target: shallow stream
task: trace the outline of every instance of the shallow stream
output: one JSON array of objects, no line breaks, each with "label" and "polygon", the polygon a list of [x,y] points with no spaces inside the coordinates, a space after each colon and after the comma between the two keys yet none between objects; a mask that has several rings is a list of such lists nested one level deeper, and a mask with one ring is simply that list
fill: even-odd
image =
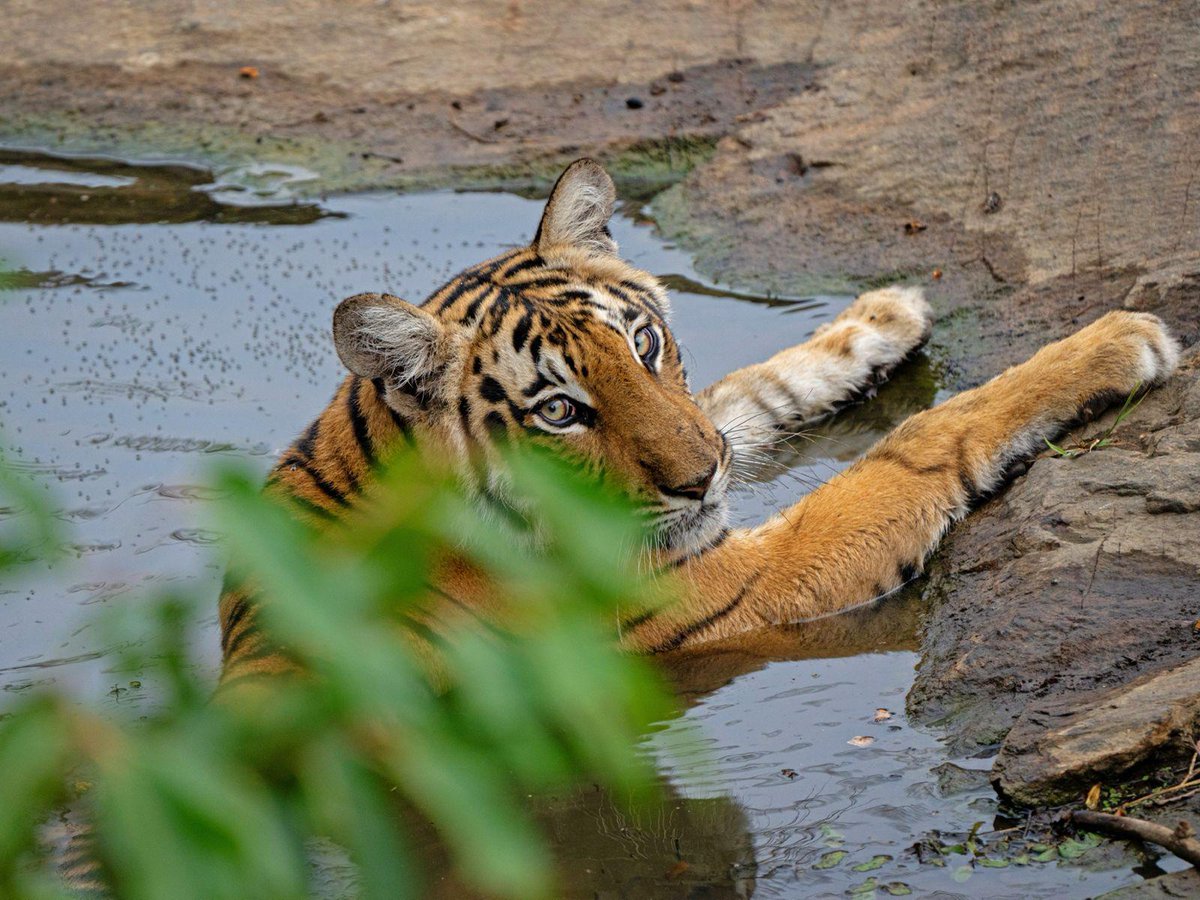
[{"label": "shallow stream", "polygon": [[[97,610],[150,589],[174,586],[211,593],[214,611],[222,567],[204,523],[205,473],[214,457],[245,454],[265,468],[326,403],[342,372],[328,333],[331,309],[345,295],[379,289],[418,301],[461,268],[528,239],[537,223],[541,202],[501,193],[337,196],[314,202],[288,199],[307,173],[260,166],[221,176],[187,166],[143,165],[0,152],[0,256],[16,271],[0,281],[0,438],[7,453],[52,489],[73,538],[73,560],[0,586],[0,690],[17,693],[57,682],[114,708],[151,702],[154,674],[113,671],[111,653],[91,623]],[[597,792],[564,798],[543,810],[571,896],[608,898],[878,896],[1088,897],[1136,879],[1126,860],[968,864],[965,855],[927,849],[961,842],[977,822],[979,839],[1022,824],[999,817],[983,759],[949,759],[935,731],[908,722],[904,702],[917,660],[920,601],[912,592],[846,615],[777,633],[762,656],[722,647],[669,661],[686,710],[645,740],[668,788],[662,808],[630,818]],[[708,283],[694,271],[688,255],[659,238],[638,201],[627,201],[613,226],[625,256],[666,280],[673,290],[674,330],[686,349],[694,388],[801,340],[850,302],[848,297],[758,298]],[[922,355],[902,369],[879,395],[794,443],[786,468],[738,498],[737,515],[745,523],[760,519],[837,472],[902,417],[939,399],[934,366]],[[201,655],[214,672],[218,661],[215,614],[201,628]],[[693,759],[678,752],[680,730],[704,747]]]}]

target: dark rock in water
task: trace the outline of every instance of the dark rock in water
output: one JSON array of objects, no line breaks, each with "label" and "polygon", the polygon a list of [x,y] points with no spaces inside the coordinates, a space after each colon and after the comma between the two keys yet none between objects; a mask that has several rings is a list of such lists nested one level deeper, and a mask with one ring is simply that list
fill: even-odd
[{"label": "dark rock in water", "polygon": [[[957,752],[970,752],[998,744],[1026,708],[1053,699],[1068,710],[1082,692],[1119,685],[1141,672],[1189,660],[1200,647],[1194,624],[1200,616],[1200,516],[1193,512],[1200,503],[1200,353],[1190,353],[1176,378],[1148,397],[1113,433],[1113,444],[1068,460],[1047,453],[1008,489],[955,530],[932,569],[927,591],[934,604],[925,628],[924,657],[907,704],[920,721],[943,723]],[[1114,411],[1064,440],[1067,445],[1105,433],[1116,415]]]},{"label": "dark rock in water", "polygon": [[942,796],[947,797],[963,793],[975,791],[989,782],[989,771],[980,769],[968,769],[950,762],[946,762],[933,768],[931,773],[937,776],[938,791]]},{"label": "dark rock in water", "polygon": [[1187,762],[1195,752],[1195,729],[1200,723],[1200,659],[1194,659],[1162,671],[1150,673],[1124,685],[1104,690],[1056,695],[1028,706],[1011,729],[993,767],[993,780],[999,792],[1022,805],[1040,806],[1081,800],[1093,783],[1112,784],[1141,769]]}]

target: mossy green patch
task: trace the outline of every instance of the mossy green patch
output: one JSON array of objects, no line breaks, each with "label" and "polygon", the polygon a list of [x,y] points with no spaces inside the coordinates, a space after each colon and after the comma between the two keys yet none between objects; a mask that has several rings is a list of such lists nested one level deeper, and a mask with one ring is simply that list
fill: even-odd
[{"label": "mossy green patch", "polygon": [[[223,178],[253,189],[257,172],[274,167],[286,171],[300,171],[305,176],[288,182],[288,193],[300,199],[330,193],[385,189],[411,191],[447,188],[485,190],[501,189],[543,196],[565,165],[581,154],[574,150],[544,153],[509,162],[471,166],[437,166],[411,170],[371,151],[367,144],[312,136],[255,136],[234,128],[201,123],[141,123],[119,127],[96,126],[68,112],[0,119],[0,145],[73,154],[107,156],[139,162],[184,162],[209,168]],[[679,179],[699,163],[711,157],[716,143],[712,137],[683,135],[628,143],[598,154],[626,196],[646,199]]]}]

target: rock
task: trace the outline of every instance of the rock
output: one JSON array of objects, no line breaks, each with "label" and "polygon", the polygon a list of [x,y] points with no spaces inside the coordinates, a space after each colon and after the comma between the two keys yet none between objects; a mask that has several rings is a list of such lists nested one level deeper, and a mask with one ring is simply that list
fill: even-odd
[{"label": "rock", "polygon": [[963,793],[976,791],[987,784],[989,780],[989,773],[985,770],[965,768],[950,762],[946,762],[934,767],[931,771],[937,778],[938,791],[944,798]]},{"label": "rock", "polygon": [[992,777],[999,793],[1025,806],[1042,806],[1080,800],[1094,783],[1113,784],[1147,765],[1161,766],[1188,761],[1195,751],[1194,729],[1200,724],[1200,658],[1161,671],[1146,674],[1125,685],[1103,690],[1055,695],[1028,705],[1008,734],[993,766]]},{"label": "rock", "polygon": [[1200,873],[1193,869],[1162,875],[1103,895],[1097,900],[1155,900],[1155,898],[1194,898],[1200,895]]},{"label": "rock", "polygon": [[[1176,378],[1146,398],[1113,435],[1115,444],[1069,460],[1046,454],[1008,488],[955,529],[933,565],[926,592],[933,606],[924,631],[923,658],[907,705],[918,720],[942,723],[956,752],[967,753],[998,745],[1027,706],[1057,695],[1069,706],[1078,693],[1120,685],[1142,672],[1188,660],[1200,647],[1194,624],[1200,616],[1200,515],[1195,514],[1200,478],[1200,352],[1191,351]],[[1116,415],[1112,412],[1079,430],[1079,439],[1103,433]]]}]

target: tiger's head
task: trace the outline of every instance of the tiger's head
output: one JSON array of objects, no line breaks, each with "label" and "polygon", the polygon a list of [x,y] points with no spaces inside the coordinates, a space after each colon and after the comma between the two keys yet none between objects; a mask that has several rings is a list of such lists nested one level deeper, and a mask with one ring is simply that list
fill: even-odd
[{"label": "tiger's head", "polygon": [[669,299],[656,278],[621,261],[608,228],[616,197],[612,180],[594,160],[579,160],[566,169],[553,189],[531,244],[467,269],[417,306],[387,294],[360,294],[341,302],[334,315],[334,338],[339,357],[353,373],[375,381],[389,406],[413,426],[417,436],[451,453],[469,483],[484,496],[511,505],[497,447],[517,436],[555,447],[593,471],[616,477],[652,517],[654,542],[671,553],[686,553],[717,539],[726,525],[731,446],[692,399],[679,349],[668,326]]}]

